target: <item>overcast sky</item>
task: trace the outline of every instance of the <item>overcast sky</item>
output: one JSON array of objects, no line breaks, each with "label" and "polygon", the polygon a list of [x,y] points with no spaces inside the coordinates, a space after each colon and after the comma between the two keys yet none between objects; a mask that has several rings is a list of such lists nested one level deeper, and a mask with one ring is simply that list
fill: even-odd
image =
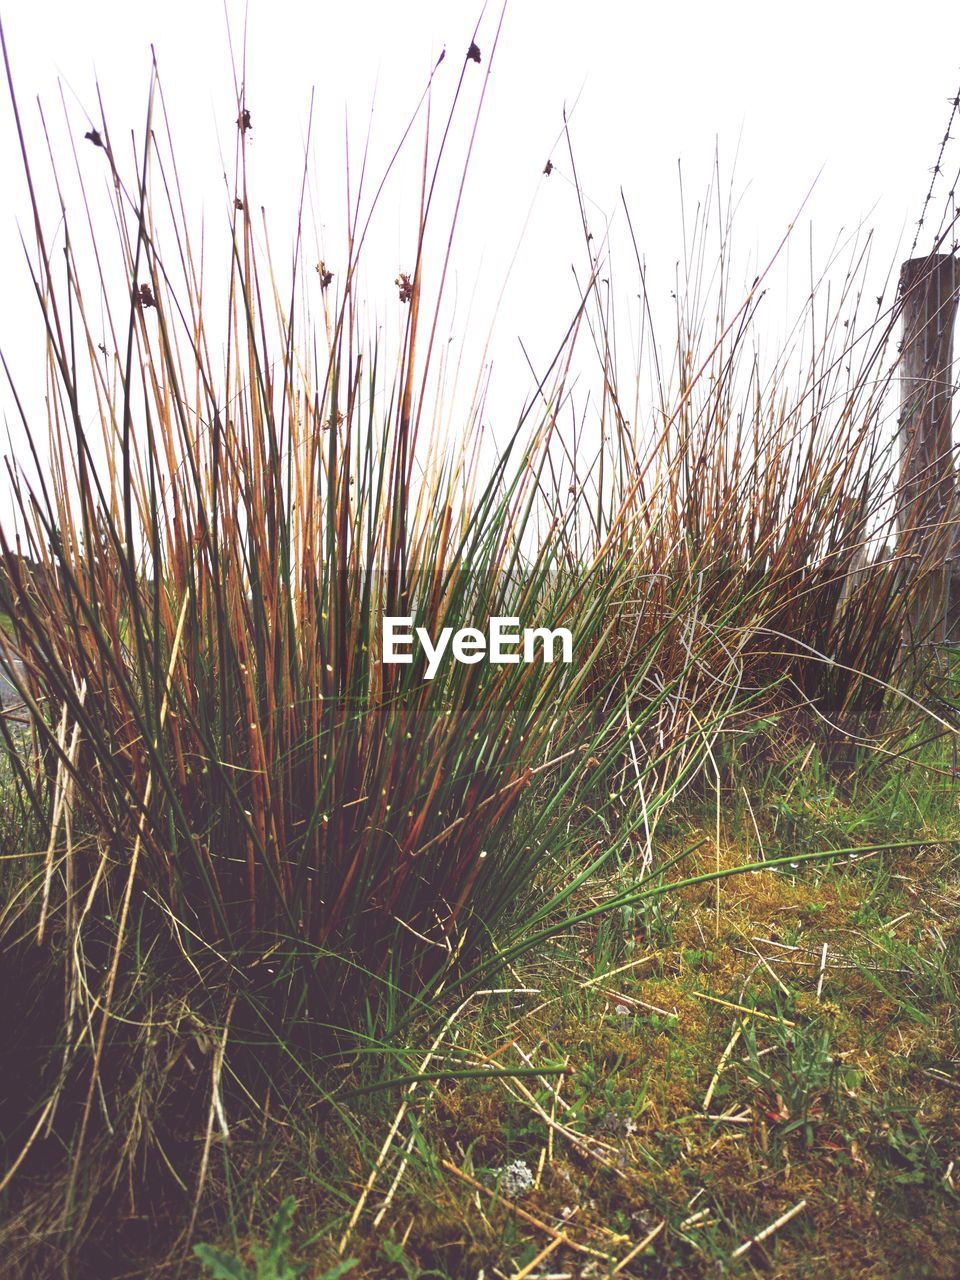
[{"label": "overcast sky", "polygon": [[[516,353],[518,335],[535,358],[545,358],[574,304],[569,265],[583,262],[567,144],[560,140],[565,107],[592,230],[602,240],[607,217],[622,230],[621,188],[656,290],[669,290],[680,245],[678,161],[689,205],[695,205],[718,154],[722,177],[742,196],[735,229],[745,275],[772,252],[809,192],[790,253],[806,261],[812,223],[816,256],[863,223],[875,231],[875,271],[881,277],[908,249],[960,76],[960,7],[938,0],[897,7],[817,0],[799,4],[678,0],[670,4],[515,0],[508,5],[492,69],[489,57],[501,6],[488,6],[477,37],[482,59],[470,88],[473,102],[491,71],[454,255],[458,340],[469,327],[478,350],[522,231],[524,236],[497,324],[499,351]],[[314,96],[311,195],[326,258],[336,267],[345,127],[356,159],[370,123],[374,172],[390,153],[442,49],[449,53],[436,78],[436,100],[446,108],[481,6],[455,2],[248,0],[247,78],[257,203],[265,205],[276,243],[285,243],[298,191],[311,92]],[[38,139],[35,97],[56,117],[61,86],[77,137],[99,113],[95,84],[99,81],[114,139],[143,129],[151,44],[155,47],[192,212],[210,228],[226,226],[222,153],[232,154],[235,110],[225,11],[217,0],[166,0],[162,4],[0,1],[17,91],[33,144]],[[25,316],[31,305],[17,227],[29,225],[9,102],[0,103],[0,275],[4,287],[0,342],[22,382],[40,362]],[[371,305],[380,317],[397,271],[410,268],[420,173],[416,148],[388,187],[379,222]],[[948,147],[937,212],[960,162],[960,137]],[[226,0],[235,53],[243,41],[244,5]],[[454,144],[462,153],[472,118],[468,109]]]}]

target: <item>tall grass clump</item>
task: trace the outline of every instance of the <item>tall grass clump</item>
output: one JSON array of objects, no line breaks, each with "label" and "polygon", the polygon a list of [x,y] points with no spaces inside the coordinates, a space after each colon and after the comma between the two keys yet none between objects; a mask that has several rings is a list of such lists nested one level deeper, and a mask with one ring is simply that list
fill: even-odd
[{"label": "tall grass clump", "polygon": [[[211,311],[182,211],[174,159],[159,152],[152,120],[135,180],[121,177],[105,121],[98,149],[115,187],[116,242],[94,238],[100,293],[92,303],[67,221],[64,278],[56,280],[38,206],[36,287],[48,338],[49,477],[14,474],[21,558],[8,545],[8,601],[20,667],[10,671],[33,715],[44,763],[30,790],[37,810],[46,814],[58,769],[65,769],[88,837],[71,862],[72,886],[86,886],[90,916],[98,893],[115,894],[121,933],[153,901],[184,948],[214,945],[245,965],[275,942],[298,950],[317,1019],[334,1018],[351,991],[368,996],[379,981],[415,991],[456,951],[481,940],[535,873],[529,842],[490,847],[497,833],[509,830],[526,782],[570,759],[569,713],[605,626],[616,579],[572,571],[564,556],[571,513],[551,509],[545,533],[540,509],[551,419],[523,423],[523,452],[511,445],[488,475],[481,470],[479,434],[470,422],[452,446],[439,439],[426,388],[430,341],[422,278],[428,207],[424,201],[415,271],[401,291],[402,338],[392,363],[361,331],[355,288],[362,234],[350,241],[337,296],[324,277],[296,269],[285,286],[272,275],[253,234],[242,163],[232,203],[225,358],[212,359]],[[381,617],[406,614],[435,631],[508,615],[523,626],[558,625],[575,611],[580,664],[572,677],[566,668],[448,664],[430,681],[419,664],[387,667],[380,660]],[[111,250],[131,291],[119,299],[106,283]],[[75,761],[55,735],[61,715],[79,736]],[[23,427],[40,460],[44,435],[25,415]],[[161,247],[159,223],[169,224],[170,248]]]},{"label": "tall grass clump", "polygon": [[[56,1114],[69,1158],[68,1209],[89,1135],[117,1129],[98,1103],[104,1079],[136,1109],[147,1092],[140,1071],[156,1050],[154,1027],[180,1025],[185,1011],[211,1029],[231,1018],[235,1036],[271,1071],[292,1053],[339,1053],[365,1036],[397,1034],[444,989],[465,992],[490,979],[500,946],[515,955],[529,927],[556,922],[579,879],[611,860],[632,857],[635,832],[650,832],[667,795],[689,775],[726,712],[732,679],[706,692],[695,717],[670,705],[677,681],[640,695],[658,640],[628,679],[606,678],[599,711],[584,725],[585,692],[628,585],[615,553],[578,546],[576,504],[561,502],[551,451],[580,313],[499,457],[485,456],[475,405],[456,440],[443,440],[429,376],[446,266],[432,298],[424,286],[432,193],[445,148],[424,151],[424,191],[412,272],[399,286],[400,337],[390,353],[364,331],[357,285],[366,228],[376,203],[355,208],[338,280],[305,264],[301,221],[290,279],[279,279],[253,226],[244,159],[250,116],[241,91],[237,99],[238,177],[229,192],[223,294],[213,301],[188,225],[156,76],[135,173],[122,170],[106,118],[72,157],[81,194],[79,219],[64,204],[49,235],[29,147],[22,148],[34,219],[33,279],[46,337],[46,421],[39,426],[10,378],[32,459],[11,468],[18,541],[4,537],[3,607],[13,621],[4,664],[31,717],[34,751],[12,753],[22,788],[49,838],[40,869],[5,925],[13,951],[28,968],[31,937],[63,959],[67,1006],[39,1115],[48,1137]],[[568,625],[575,634],[575,664],[446,664],[429,680],[421,666],[381,663],[381,618],[408,615],[431,631],[513,617],[518,628]],[[106,170],[115,224],[106,231],[87,196],[90,160]],[[12,1131],[31,1149],[40,1088]],[[596,809],[617,805],[617,822],[597,825]],[[538,877],[544,888],[533,912],[522,914]],[[51,150],[54,189],[67,186]]]},{"label": "tall grass clump", "polygon": [[[583,294],[603,387],[602,412],[606,433],[601,509],[609,513],[602,543],[631,573],[637,608],[618,621],[615,651],[627,666],[669,617],[656,662],[662,681],[680,676],[687,691],[713,683],[737,652],[741,722],[727,728],[748,739],[752,723],[772,723],[818,737],[836,760],[901,738],[929,713],[916,699],[935,701],[943,681],[917,656],[930,639],[909,626],[915,601],[943,560],[916,565],[916,546],[899,531],[902,455],[898,340],[903,299],[889,286],[868,300],[871,238],[835,249],[776,349],[769,349],[780,322],[766,319],[783,245],[742,288],[732,275],[733,202],[714,184],[696,210],[670,297],[673,313],[665,323],[626,205],[623,210],[637,271],[637,316],[617,316],[616,295]],[[617,334],[628,330],[641,336],[627,355]]]}]

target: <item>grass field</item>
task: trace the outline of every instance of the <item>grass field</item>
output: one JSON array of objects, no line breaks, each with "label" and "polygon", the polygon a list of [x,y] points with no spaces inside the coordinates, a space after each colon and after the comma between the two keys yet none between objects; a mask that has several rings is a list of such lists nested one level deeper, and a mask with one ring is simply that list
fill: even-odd
[{"label": "grass field", "polygon": [[[855,249],[841,289],[805,300],[785,350],[763,354],[764,277],[733,279],[727,214],[713,191],[670,316],[655,317],[640,259],[626,294],[641,305],[643,343],[625,360],[603,261],[585,223],[578,296],[554,356],[492,445],[483,425],[485,386],[453,416],[438,355],[458,205],[433,205],[436,176],[465,181],[444,129],[425,130],[425,98],[397,145],[423,136],[423,199],[409,266],[386,291],[396,336],[370,328],[360,266],[378,189],[360,184],[336,272],[301,248],[315,231],[302,216],[289,275],[254,224],[246,161],[250,114],[238,89],[235,156],[221,238],[224,292],[207,287],[212,235],[189,225],[157,74],[139,151],[125,162],[104,118],[75,146],[35,146],[14,102],[34,218],[29,258],[46,337],[35,368],[10,373],[27,448],[10,473],[17,541],[0,526],[0,664],[21,708],[2,716],[1,886],[0,1245],[9,1277],[213,1276],[223,1280],[752,1276],[953,1277],[959,1268],[957,970],[960,924],[957,652],[915,626],[940,559],[916,553],[931,511],[919,497],[904,517],[894,430],[901,298],[861,312],[865,259]],[[411,616],[434,632],[502,617],[574,631],[574,663],[390,665],[382,661],[382,617]],[[465,113],[476,65],[470,52],[444,110]],[[18,388],[46,379],[41,420]],[[63,201],[46,204],[38,170],[50,165]]]},{"label": "grass field", "polygon": [[[676,890],[641,907],[614,909],[566,929],[504,970],[495,993],[440,1005],[443,1017],[413,1028],[408,1042],[346,1057],[330,1075],[295,1057],[245,1103],[228,1071],[236,1027],[205,1028],[185,1008],[156,1022],[170,1095],[154,1080],[152,1141],[173,1160],[207,1152],[206,1187],[192,1232],[209,1264],[188,1263],[186,1274],[223,1276],[609,1276],[790,1276],[951,1277],[960,1245],[955,1163],[958,1148],[957,961],[960,944],[960,823],[954,783],[935,752],[920,767],[871,770],[869,778],[832,779],[801,741],[762,779],[723,770],[719,857],[714,794],[686,803],[671,819],[657,847],[673,881],[748,862],[819,849],[874,848],[817,865],[786,865]],[[154,1169],[150,1184],[164,1195],[127,1200],[86,1240],[75,1275],[174,1274],[182,1262],[182,1234],[191,1203]],[[47,1156],[28,1174],[17,1237],[24,1248],[54,1227],[60,1190],[49,1180]],[[587,912],[614,897],[633,873],[628,863],[578,886],[577,905]],[[293,1205],[297,1206],[276,1261],[253,1266]],[[28,1021],[21,1042],[9,1041],[3,1078],[32,1042]],[[211,1081],[230,1119],[204,1114]],[[748,1249],[745,1244],[795,1209],[791,1219]],[[94,1171],[109,1152],[93,1149]],[[156,999],[177,1001],[160,983]]]},{"label": "grass field", "polygon": [[[712,886],[690,887],[643,913],[617,913],[562,936],[512,969],[504,991],[456,1012],[437,1054],[452,1065],[524,1071],[562,1064],[564,1074],[420,1084],[405,1095],[406,1109],[387,1154],[381,1146],[396,1117],[397,1098],[324,1118],[322,1175],[316,1168],[318,1121],[310,1104],[262,1116],[262,1128],[225,1158],[217,1189],[235,1224],[209,1235],[228,1254],[242,1255],[252,1237],[266,1237],[278,1200],[289,1193],[299,1200],[293,1239],[317,1275],[338,1261],[332,1243],[349,1234],[344,1255],[360,1260],[347,1275],[468,1277],[530,1275],[742,1276],[953,1276],[960,1247],[955,1161],[958,1148],[956,964],[960,939],[960,870],[953,847],[959,821],[952,786],[931,788],[922,771],[879,794],[845,797],[846,787],[805,786],[796,760],[754,796],[767,856],[817,843],[923,838],[920,850],[875,852],[827,869],[759,872],[723,884],[718,911]],[[748,860],[755,852],[756,828],[733,778],[723,786],[723,866]],[[703,842],[687,870],[709,869],[714,863],[712,814],[692,812],[679,819],[664,852]],[[616,887],[608,876],[583,888],[585,904],[604,900]],[[366,1214],[350,1233],[344,1227],[376,1168]],[[796,1216],[755,1246],[742,1246],[800,1204]],[[511,1197],[509,1169],[518,1161],[530,1188]],[[345,1073],[344,1093],[363,1077]]]}]

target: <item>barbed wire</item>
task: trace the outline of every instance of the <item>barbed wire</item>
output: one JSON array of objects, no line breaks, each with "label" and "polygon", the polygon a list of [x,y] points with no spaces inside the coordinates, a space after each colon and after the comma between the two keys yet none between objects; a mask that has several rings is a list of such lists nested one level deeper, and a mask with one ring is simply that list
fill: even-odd
[{"label": "barbed wire", "polygon": [[[960,111],[960,87],[957,92],[949,101],[951,108],[946,127],[939,149],[936,162],[931,172],[931,180],[922,207],[909,257],[914,257],[920,236],[937,183],[943,171],[943,162],[947,146],[953,137],[951,131]],[[949,190],[935,241],[935,245],[942,238],[944,231],[956,222],[956,212],[955,195],[960,178],[960,168]],[[948,217],[948,209],[952,211],[952,216]],[[954,244],[952,252],[957,248]]]}]

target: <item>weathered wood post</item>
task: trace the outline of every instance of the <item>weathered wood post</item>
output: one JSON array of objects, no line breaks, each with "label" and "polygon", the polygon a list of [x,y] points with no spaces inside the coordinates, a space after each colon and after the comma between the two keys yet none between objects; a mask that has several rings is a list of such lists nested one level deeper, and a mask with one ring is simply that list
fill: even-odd
[{"label": "weathered wood post", "polygon": [[960,541],[960,495],[954,457],[952,412],[953,382],[953,332],[957,312],[960,275],[957,259],[947,253],[906,260],[901,267],[900,288],[903,312],[903,336],[900,373],[900,481],[897,511],[901,555],[908,556],[915,585],[907,641],[913,647],[939,645],[960,635],[960,578],[954,565]]}]

